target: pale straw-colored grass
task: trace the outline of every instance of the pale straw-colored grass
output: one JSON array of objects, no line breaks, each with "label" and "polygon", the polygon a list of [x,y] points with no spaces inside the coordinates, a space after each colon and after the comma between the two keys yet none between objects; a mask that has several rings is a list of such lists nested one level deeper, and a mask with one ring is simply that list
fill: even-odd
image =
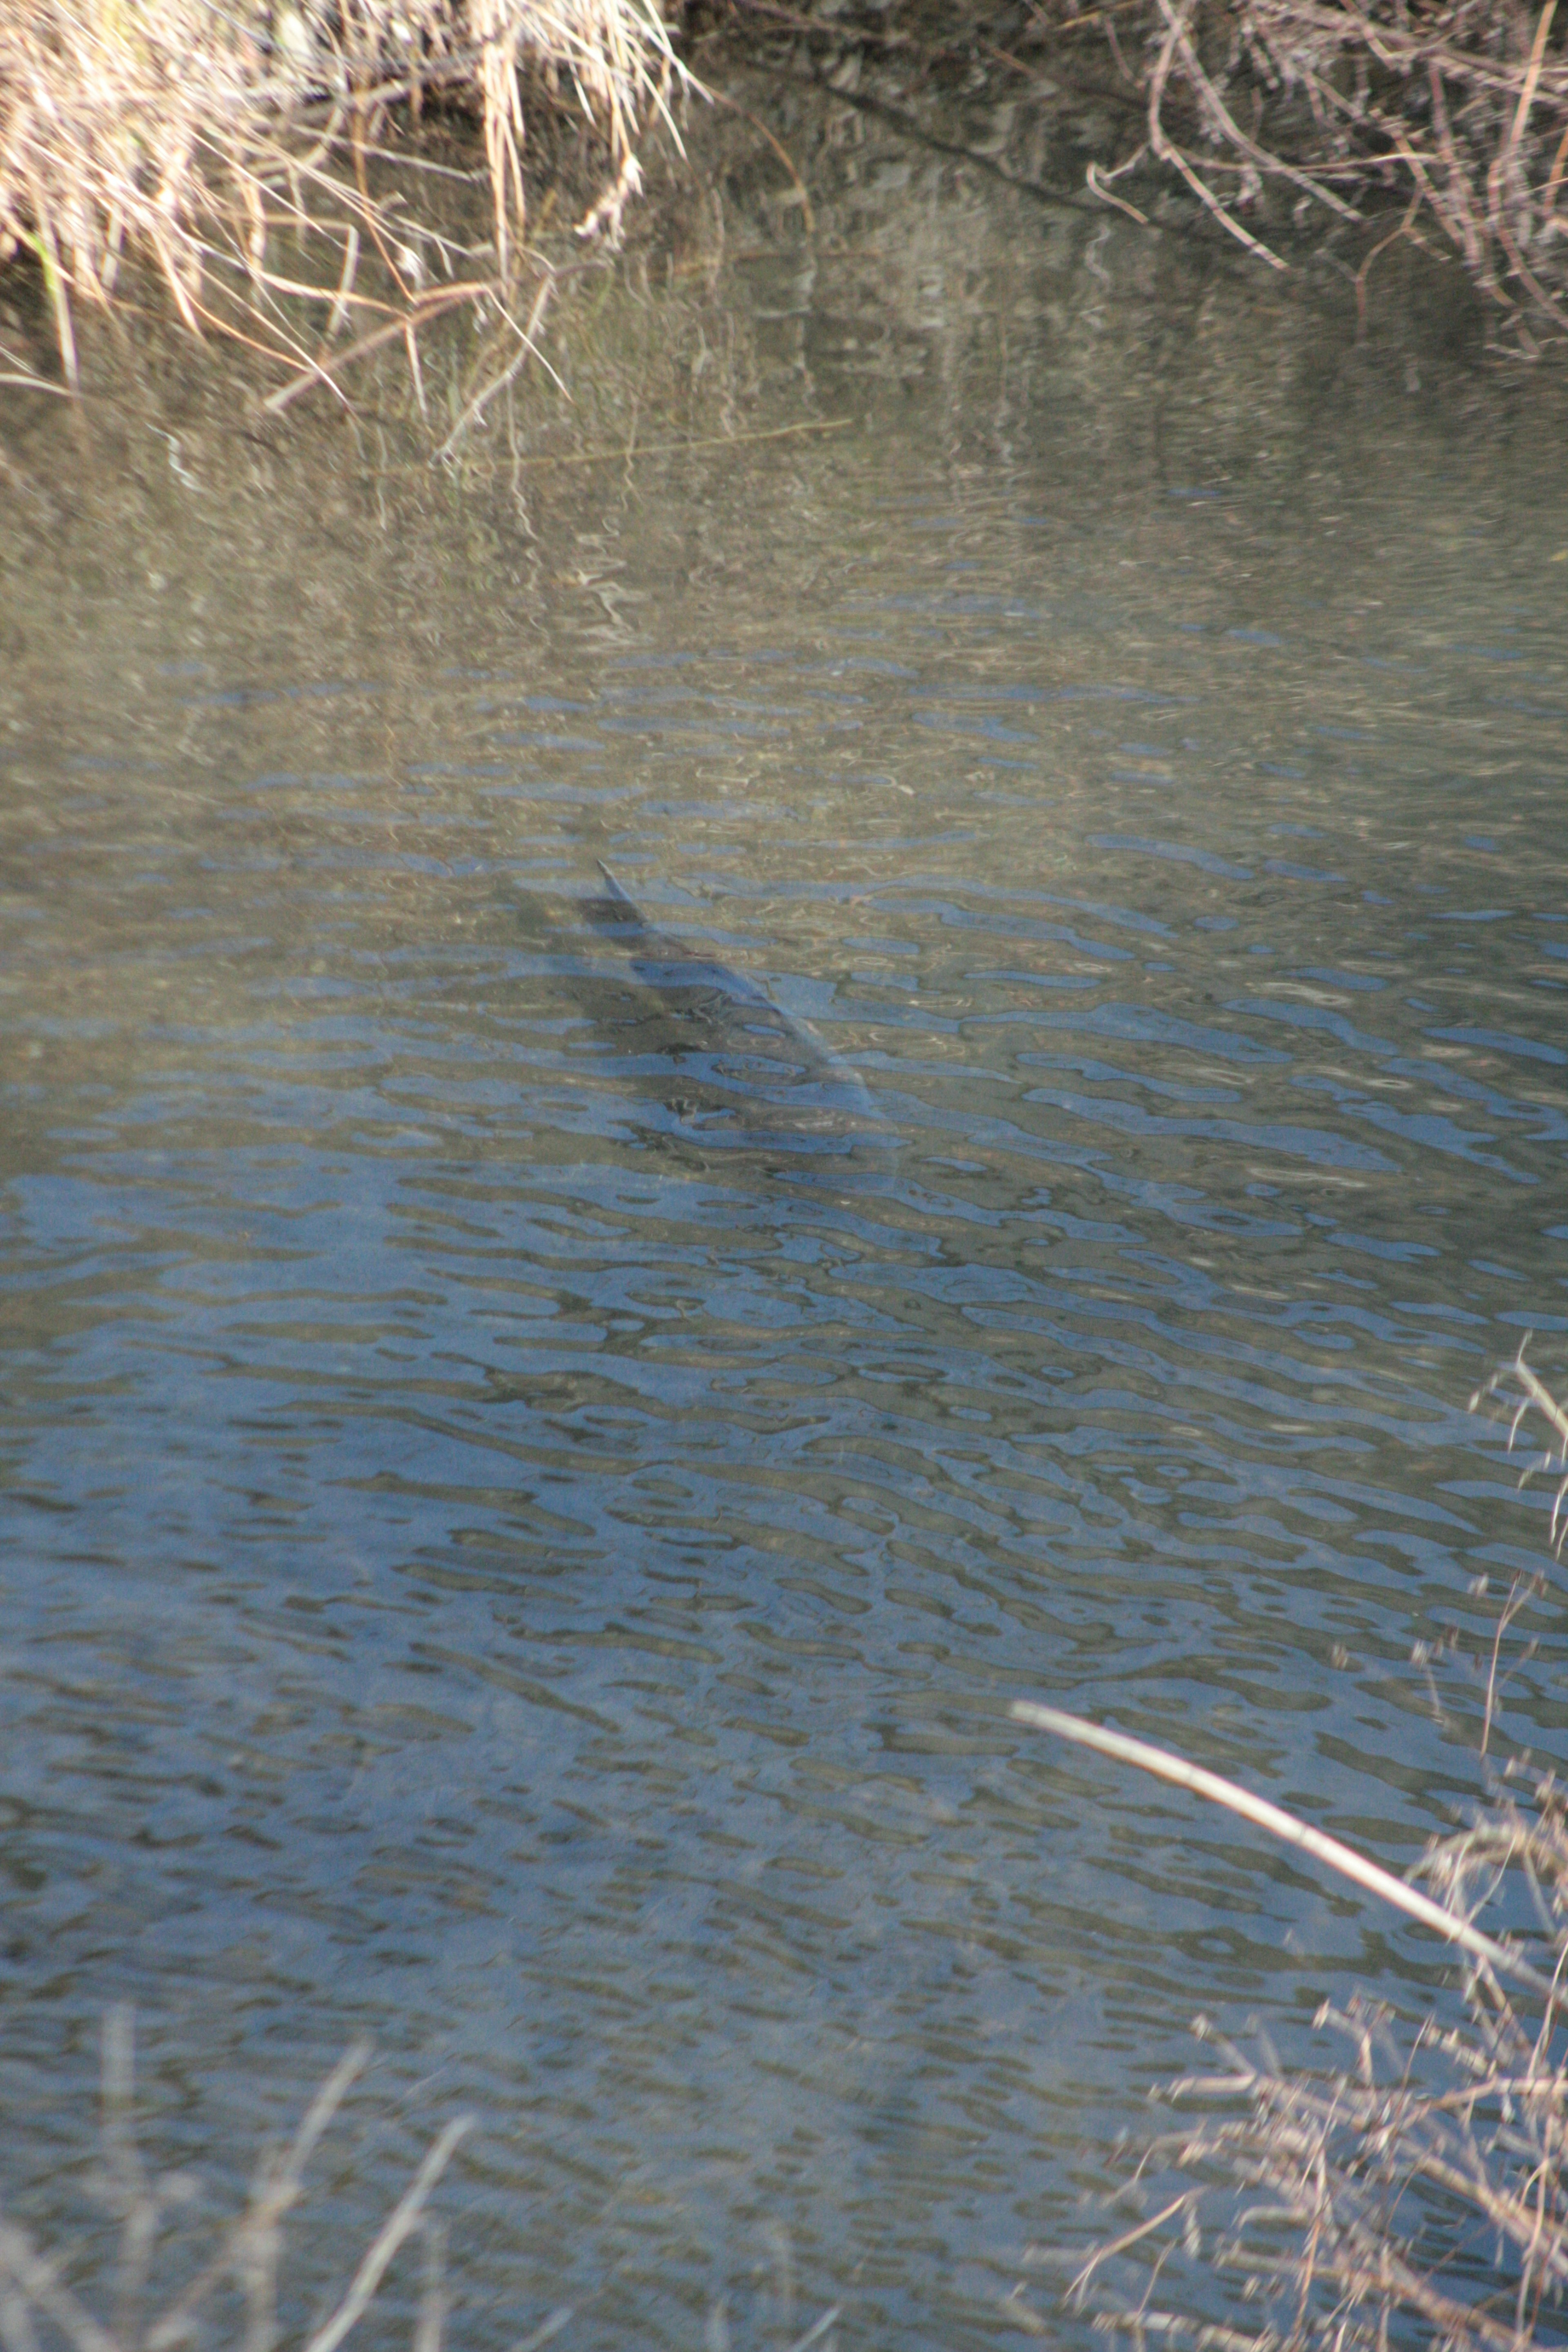
[{"label": "pale straw-colored grass", "polygon": [[[569,110],[592,126],[603,185],[579,226],[584,236],[615,232],[638,183],[637,143],[681,76],[656,0],[0,0],[0,263],[29,250],[43,271],[66,380],[77,381],[76,307],[111,299],[129,257],[155,264],[189,330],[240,335],[285,365],[328,378],[325,347],[350,331],[385,325],[411,336],[435,309],[510,287],[526,221],[523,158],[531,110]],[[445,170],[401,138],[395,161],[386,139],[393,109],[416,119],[434,99],[479,117],[492,203],[489,243],[456,245],[420,205],[419,188]]]},{"label": "pale straw-colored grass", "polygon": [[[70,2247],[45,2248],[20,2221],[0,2215],[0,2343],[6,2352],[39,2352],[53,2343],[70,2352],[176,2352],[217,2332],[239,2352],[275,2352],[280,2337],[279,2289],[285,2256],[285,2223],[306,2196],[306,2167],[370,2057],[369,2044],[354,2045],[320,2086],[288,2145],[263,2148],[243,2208],[219,2229],[212,2252],[175,2292],[158,2292],[168,2221],[193,2196],[196,2185],[186,2173],[160,2174],[146,2163],[135,2131],[132,2020],[129,2010],[116,2009],[104,2023],[100,2148],[94,2191],[119,2227],[118,2260],[99,2297],[67,2282],[77,2264]],[[437,2135],[404,2191],[366,2243],[328,2307],[301,2337],[300,2352],[337,2352],[372,2305],[398,2252],[411,2240],[423,2244],[422,2282],[412,2352],[441,2352],[446,2298],[442,2231],[428,2211],[432,2194],[471,2121],[458,2116]]]}]

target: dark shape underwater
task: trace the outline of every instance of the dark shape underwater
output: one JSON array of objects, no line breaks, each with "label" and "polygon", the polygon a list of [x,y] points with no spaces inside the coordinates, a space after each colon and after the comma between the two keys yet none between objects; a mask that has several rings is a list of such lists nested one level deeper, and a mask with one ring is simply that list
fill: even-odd
[{"label": "dark shape underwater", "polygon": [[779,1006],[762,985],[680,939],[652,927],[616,877],[601,863],[604,890],[575,905],[595,932],[619,950],[635,989],[613,989],[612,1003],[597,1007],[595,1016],[621,1051],[623,1070],[646,1100],[662,1105],[667,1131],[702,1144],[838,1156],[864,1150],[886,1153],[898,1141],[859,1075],[835,1055],[810,1025]]}]

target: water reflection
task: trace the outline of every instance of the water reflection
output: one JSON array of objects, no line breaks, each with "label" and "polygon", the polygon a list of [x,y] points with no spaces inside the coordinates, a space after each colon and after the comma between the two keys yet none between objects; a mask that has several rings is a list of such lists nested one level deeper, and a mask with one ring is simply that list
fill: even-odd
[{"label": "water reflection", "polygon": [[[695,436],[691,457],[403,488],[378,436],[289,454],[181,416],[204,502],[137,472],[134,417],[83,457],[38,422],[16,462],[59,488],[47,528],[8,516],[3,860],[5,1314],[5,2091],[59,2182],[80,2156],[98,2009],[134,1996],[171,2157],[292,2122],[312,2074],[362,2027],[384,2045],[386,2099],[344,2210],[392,2186],[433,2107],[481,2118],[456,2209],[466,2342],[506,2347],[565,2302],[583,2342],[691,2343],[720,2294],[747,2341],[841,2300],[858,2336],[943,2345],[1010,2340],[1027,2248],[1082,2236],[1078,2202],[1200,2008],[1291,2036],[1352,1971],[1413,2000],[1447,1965],[1424,1942],[1162,1793],[1111,1786],[1017,1734],[1007,1704],[1030,1692],[1194,1751],[1399,1864],[1470,1794],[1481,1687],[1411,1667],[1412,1643],[1489,1631],[1478,1576],[1507,1577],[1543,1523],[1461,1401],[1525,1327],[1563,1337],[1565,908],[1560,848],[1563,496],[1553,394],[1430,361],[1413,404],[1390,323],[1228,277],[1176,245],[1028,216],[936,163],[877,208],[875,124],[784,126],[815,185],[816,274],[742,193],[710,280],[605,311]],[[1560,1754],[1564,1634],[1548,1606],[1505,1696],[1508,1736]],[[854,1150],[822,1150],[783,1048],[804,1022],[849,1069]],[[691,957],[580,904],[601,856]],[[748,409],[844,430],[717,447]],[[900,1148],[862,1153],[858,1083]]]}]

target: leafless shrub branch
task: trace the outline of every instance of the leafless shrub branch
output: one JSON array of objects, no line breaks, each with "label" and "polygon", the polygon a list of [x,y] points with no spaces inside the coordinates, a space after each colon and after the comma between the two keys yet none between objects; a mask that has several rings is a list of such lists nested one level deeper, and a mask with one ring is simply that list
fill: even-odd
[{"label": "leafless shrub branch", "polygon": [[1419,214],[1428,212],[1522,352],[1568,332],[1568,209],[1562,202],[1568,151],[1568,48],[1553,0],[1152,0],[1144,71],[1148,152],[1172,166],[1229,234],[1272,264],[1280,258],[1241,216],[1260,211],[1269,185],[1294,192],[1299,211],[1320,205],[1354,220],[1371,199],[1403,193],[1412,210],[1397,234],[1415,236]]}]

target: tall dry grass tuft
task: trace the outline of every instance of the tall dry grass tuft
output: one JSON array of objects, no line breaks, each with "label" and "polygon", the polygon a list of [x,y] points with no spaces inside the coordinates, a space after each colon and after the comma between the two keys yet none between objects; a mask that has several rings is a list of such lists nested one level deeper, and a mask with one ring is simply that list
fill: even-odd
[{"label": "tall dry grass tuft", "polygon": [[[618,230],[623,207],[638,184],[637,141],[680,75],[658,0],[0,0],[0,265],[25,247],[43,270],[66,378],[78,380],[73,304],[110,300],[128,255],[156,264],[188,329],[237,334],[288,365],[330,382],[322,353],[350,325],[413,332],[436,309],[510,285],[524,220],[525,87],[547,106],[574,108],[595,127],[606,158],[605,186],[578,226],[585,236]],[[391,179],[392,158],[382,145],[391,109],[405,104],[416,115],[436,96],[480,115],[495,225],[490,250],[478,254],[453,245]]]},{"label": "tall dry grass tuft", "polygon": [[[159,2304],[152,2294],[162,2233],[170,2212],[187,2201],[195,2187],[188,2176],[153,2174],[144,2162],[133,2127],[132,2029],[130,2011],[118,2008],[103,2024],[101,2152],[94,2189],[119,2226],[119,2259],[107,2311],[93,2312],[66,2279],[69,2254],[45,2252],[21,2223],[0,2215],[0,2343],[6,2352],[37,2352],[52,2340],[72,2352],[181,2352],[210,2330],[216,2305],[239,2306],[238,2352],[275,2352],[279,2340],[279,2290],[286,2220],[305,2194],[304,2168],[370,2056],[366,2043],[353,2047],[320,2087],[289,2145],[262,2152],[245,2207],[221,2230],[216,2249],[176,2294]],[[406,2189],[361,2256],[331,2309],[307,2331],[300,2352],[335,2352],[373,2304],[395,2256],[411,2237],[424,2242],[423,2287],[415,2330],[414,2352],[440,2352],[445,2308],[441,2232],[427,2212],[431,2195],[470,2122],[458,2116],[436,2137]]]},{"label": "tall dry grass tuft", "polygon": [[[1267,2043],[1253,2056],[1199,2020],[1198,2037],[1219,2048],[1223,2068],[1174,2082],[1161,2095],[1175,2119],[1145,2147],[1127,2193],[1148,2211],[1077,2263],[1068,2300],[1093,2309],[1100,2331],[1199,2352],[1384,2352],[1404,2344],[1448,2352],[1542,2352],[1568,2337],[1568,1793],[1556,1776],[1519,1760],[1494,1782],[1474,1827],[1432,1844],[1419,1867],[1426,1895],[1232,1784],[1159,1751],[1021,1704],[1015,1716],[1147,1768],[1240,1813],[1439,1930],[1465,1955],[1463,2014],[1447,2021],[1435,2010],[1414,2033],[1367,1996],[1320,2011],[1315,2025],[1337,2038],[1342,2054],[1319,2067],[1285,2067]],[[1511,1410],[1510,1446],[1531,1414],[1545,1422],[1549,1444],[1526,1475],[1543,1469],[1558,1483],[1548,1545],[1560,1557],[1568,1535],[1568,1415],[1525,1360],[1524,1349],[1471,1402],[1504,1394]],[[1542,1583],[1517,1580],[1499,1615],[1498,1641]],[[1495,1715],[1500,1642],[1493,1642],[1487,1684],[1486,1728]],[[1204,2318],[1219,2293],[1231,2308],[1224,2318]],[[1508,1923],[1484,1934],[1479,1917]]]}]

